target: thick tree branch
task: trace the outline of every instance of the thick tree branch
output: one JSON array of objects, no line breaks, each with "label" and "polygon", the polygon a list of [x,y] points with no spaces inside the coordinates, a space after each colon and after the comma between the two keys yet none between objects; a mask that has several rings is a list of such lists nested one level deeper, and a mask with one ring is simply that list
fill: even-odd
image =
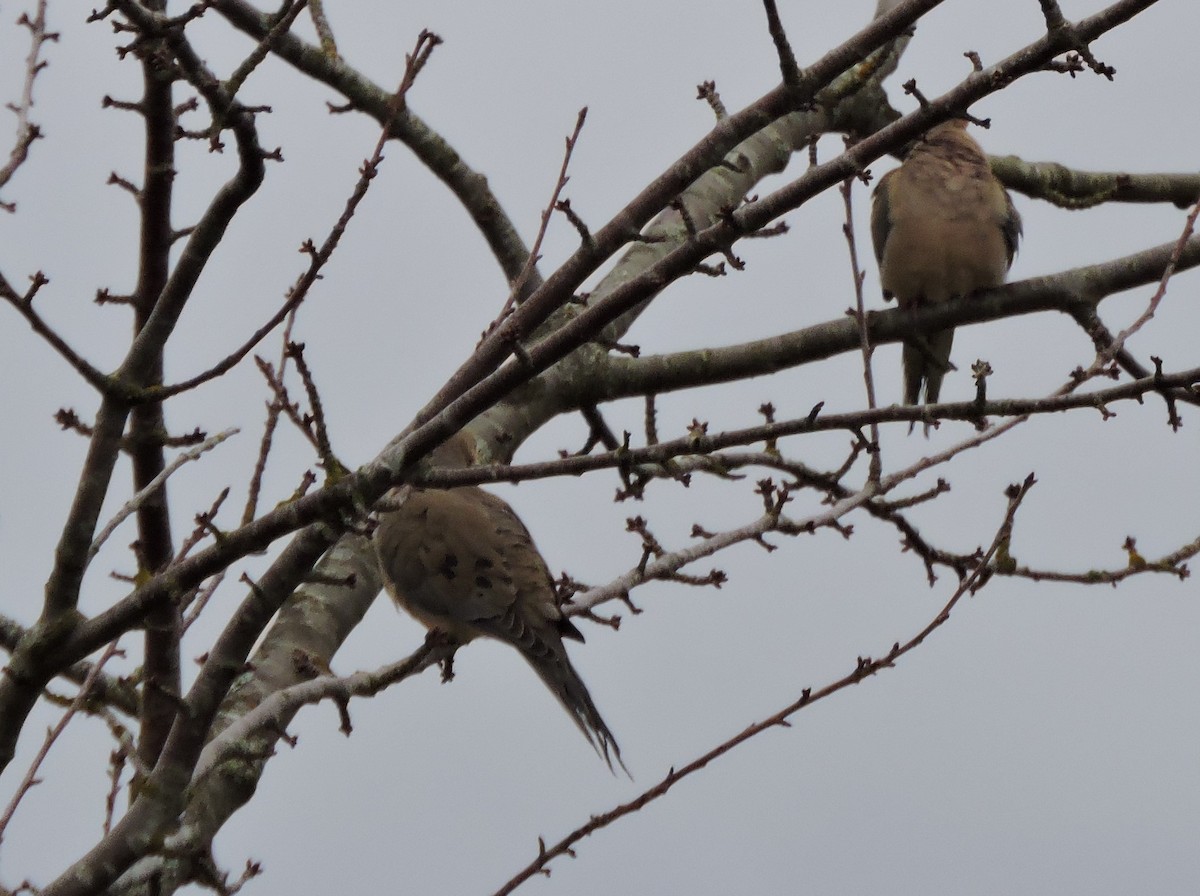
[{"label": "thick tree branch", "polygon": [[[147,326],[170,275],[170,254],[173,238],[171,218],[175,163],[176,116],[173,95],[173,76],[164,71],[156,40],[144,46],[141,61],[144,92],[138,107],[144,126],[144,182],[139,194],[140,228],[138,277],[132,300],[135,334]],[[160,488],[150,489],[150,484],[158,480],[166,465],[162,437],[167,428],[162,402],[136,404],[131,410],[127,443],[132,464],[133,490],[145,496],[136,509],[138,537],[135,547],[139,577],[163,569],[174,554],[165,476]],[[142,708],[137,743],[138,767],[153,767],[175,716],[181,686],[180,653],[181,624],[179,608],[174,602],[163,602],[147,612],[144,633]],[[155,384],[163,380],[165,342],[149,345],[141,382]],[[165,0],[146,4],[160,14],[165,13]]]},{"label": "thick tree branch", "polygon": [[1179,208],[1185,208],[1200,198],[1200,173],[1145,173],[1079,171],[1057,162],[1027,162],[1017,156],[991,156],[992,171],[1010,188],[1033,198],[1042,199],[1067,209],[1083,209],[1106,203],[1157,203],[1168,202]]}]

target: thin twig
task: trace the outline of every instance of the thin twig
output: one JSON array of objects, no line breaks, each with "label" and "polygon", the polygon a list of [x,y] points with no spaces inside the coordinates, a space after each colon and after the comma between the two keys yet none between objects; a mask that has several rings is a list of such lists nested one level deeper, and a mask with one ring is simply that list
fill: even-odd
[{"label": "thin twig", "polygon": [[[855,315],[860,333],[864,383],[866,390],[868,409],[873,410],[877,407],[873,376],[872,356],[873,352],[866,323],[866,312],[863,291],[865,271],[859,264],[853,217],[852,190],[855,178],[847,178],[840,187],[844,202],[845,218],[843,233],[847,241],[849,258],[851,264],[856,304]],[[869,479],[877,483],[882,473],[881,443],[877,421],[869,425],[870,430],[869,461]]]},{"label": "thin twig", "polygon": [[[40,57],[45,43],[59,40],[59,34],[46,31],[46,0],[39,0],[32,20],[24,13],[17,19],[17,25],[28,27],[31,37],[31,44],[25,67],[25,76],[20,98],[16,103],[6,106],[17,115],[16,137],[7,161],[0,169],[0,188],[7,184],[27,158],[31,144],[42,136],[40,129],[31,119],[31,111],[34,104],[33,93],[34,83],[38,74],[49,65]],[[16,210],[15,203],[0,202],[0,210],[11,212]]]},{"label": "thin twig", "polygon": [[561,194],[569,181],[568,172],[572,155],[586,119],[587,107],[582,107],[577,115],[577,121],[571,134],[566,138],[564,155],[559,174],[549,202],[543,210],[537,235],[520,274],[513,281],[508,298],[496,319],[488,328],[488,333],[511,313],[512,309],[523,297],[523,292],[535,271],[540,257],[540,249],[554,211],[558,206]]},{"label": "thin twig", "polygon": [[197,447],[181,453],[145,486],[120,508],[109,523],[102,529],[93,542],[87,554],[86,562],[90,563],[104,543],[126,518],[131,515],[159,490],[169,477],[187,462],[196,461],[205,453],[240,431],[238,428],[230,428],[207,439]]},{"label": "thin twig", "polygon": [[283,6],[277,15],[276,20],[269,30],[224,84],[230,98],[234,98],[247,78],[263,61],[283,34],[287,33],[296,19],[307,4],[305,0],[284,0]]}]

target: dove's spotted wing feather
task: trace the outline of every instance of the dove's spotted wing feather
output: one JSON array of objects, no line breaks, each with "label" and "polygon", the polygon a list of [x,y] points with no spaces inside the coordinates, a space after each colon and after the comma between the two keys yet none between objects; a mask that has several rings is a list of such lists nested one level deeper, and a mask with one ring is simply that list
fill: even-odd
[{"label": "dove's spotted wing feather", "polygon": [[489,521],[487,512],[463,490],[445,491],[413,489],[396,511],[384,515],[375,536],[378,554],[385,574],[385,582],[394,600],[429,627],[436,627],[465,642],[483,633],[482,627],[490,618],[503,616],[516,601],[516,591],[510,575],[504,571],[506,562],[493,540],[488,538]]}]

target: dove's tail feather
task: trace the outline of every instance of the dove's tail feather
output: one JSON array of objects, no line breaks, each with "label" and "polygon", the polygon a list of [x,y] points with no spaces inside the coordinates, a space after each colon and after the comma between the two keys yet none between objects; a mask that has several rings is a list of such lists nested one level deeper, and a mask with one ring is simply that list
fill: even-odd
[{"label": "dove's tail feather", "polygon": [[615,774],[614,759],[628,777],[633,778],[622,760],[619,745],[600,714],[586,686],[563,651],[560,656],[550,655],[536,657],[526,654],[530,664],[575,722],[588,741],[606,763]]},{"label": "dove's tail feather", "polygon": [[945,329],[930,334],[920,343],[911,344],[906,342],[903,348],[904,388],[906,404],[913,405],[921,403],[923,385],[924,389],[923,404],[937,403],[945,373],[951,368],[950,357],[954,334],[953,329]]}]

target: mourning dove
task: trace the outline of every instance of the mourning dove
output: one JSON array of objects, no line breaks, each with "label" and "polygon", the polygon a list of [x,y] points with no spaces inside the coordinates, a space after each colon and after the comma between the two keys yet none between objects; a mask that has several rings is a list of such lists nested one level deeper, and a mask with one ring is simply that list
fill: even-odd
[{"label": "mourning dove", "polygon": [[[560,609],[550,571],[525,526],[505,500],[474,486],[440,490],[409,487],[395,490],[388,495],[398,507],[381,513],[373,539],[386,588],[396,603],[429,628],[440,630],[461,643],[486,635],[515,647],[558,699],[588,740],[612,770],[614,757],[622,766],[619,747],[564,649],[563,638],[583,641],[584,637]],[[461,432],[430,455],[437,466],[464,467],[475,464],[474,438]]]},{"label": "mourning dove", "polygon": [[[956,118],[933,127],[915,143],[901,166],[882,177],[875,191],[870,225],[885,298],[895,297],[903,309],[962,298],[975,291],[1002,285],[1013,260],[1022,224],[1007,191],[992,174],[987,157],[974,139],[965,132],[966,121]],[[924,382],[924,403],[937,403],[944,374],[949,369],[953,330],[946,329],[906,341],[903,349],[904,399],[907,404],[918,404]]]}]

